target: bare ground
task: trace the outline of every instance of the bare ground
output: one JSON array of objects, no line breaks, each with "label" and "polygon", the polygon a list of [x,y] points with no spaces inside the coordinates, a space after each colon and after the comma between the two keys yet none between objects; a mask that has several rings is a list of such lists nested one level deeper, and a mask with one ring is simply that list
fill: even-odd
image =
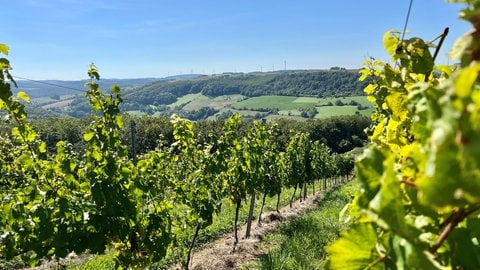
[{"label": "bare ground", "polygon": [[[280,209],[279,214],[275,211],[267,212],[262,215],[262,222],[259,226],[255,220],[252,224],[251,235],[249,239],[241,238],[234,251],[234,239],[233,232],[223,236],[216,240],[208,244],[200,250],[194,253],[190,265],[190,269],[197,270],[206,270],[215,269],[219,270],[228,269],[240,269],[242,265],[255,259],[264,254],[268,254],[268,249],[260,247],[260,243],[267,234],[275,231],[280,223],[287,221],[299,216],[308,210],[316,207],[317,203],[325,192],[318,192],[314,195],[309,195],[306,200],[300,202],[299,200],[293,203],[292,208],[288,205]],[[245,236],[246,230],[246,224],[239,228],[238,233],[239,237]],[[182,269],[178,265],[171,269]]]}]

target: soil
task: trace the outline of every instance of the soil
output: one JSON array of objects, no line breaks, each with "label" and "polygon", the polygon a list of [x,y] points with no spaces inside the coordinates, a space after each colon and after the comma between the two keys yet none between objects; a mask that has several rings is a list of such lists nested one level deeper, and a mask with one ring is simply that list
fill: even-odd
[{"label": "soil", "polygon": [[[277,230],[279,224],[283,222],[299,216],[307,211],[316,207],[317,203],[323,195],[323,192],[319,192],[314,195],[309,195],[306,200],[301,202],[298,200],[292,204],[292,208],[288,205],[280,209],[279,212],[274,211],[262,214],[262,224],[257,224],[258,216],[252,223],[251,235],[249,239],[239,237],[245,236],[246,230],[246,224],[238,229],[239,242],[234,249],[234,239],[233,232],[223,236],[212,242],[206,245],[201,250],[195,251],[191,260],[189,269],[198,270],[207,270],[214,269],[218,270],[227,269],[240,269],[243,264],[254,260],[260,256],[268,253],[268,248],[262,248],[260,244],[266,235]],[[179,264],[171,269],[181,269]]]}]

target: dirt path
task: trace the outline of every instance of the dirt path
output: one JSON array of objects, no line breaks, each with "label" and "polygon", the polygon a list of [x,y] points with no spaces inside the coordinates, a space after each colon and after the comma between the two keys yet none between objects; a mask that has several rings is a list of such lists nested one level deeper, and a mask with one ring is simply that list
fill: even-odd
[{"label": "dirt path", "polygon": [[[318,202],[323,196],[325,192],[318,192],[314,195],[309,195],[305,201],[297,201],[293,203],[292,208],[288,205],[280,210],[280,214],[275,211],[262,214],[262,224],[260,227],[254,219],[252,224],[251,237],[248,239],[244,239],[246,228],[246,224],[239,228],[238,233],[240,239],[234,252],[233,249],[233,243],[234,241],[233,232],[226,235],[208,244],[200,250],[194,253],[189,269],[197,270],[218,269],[240,269],[243,264],[253,260],[263,254],[267,254],[268,250],[260,248],[259,244],[268,233],[275,231],[280,223],[294,218],[301,215],[307,210],[315,208]],[[177,266],[172,269],[181,269]]]}]

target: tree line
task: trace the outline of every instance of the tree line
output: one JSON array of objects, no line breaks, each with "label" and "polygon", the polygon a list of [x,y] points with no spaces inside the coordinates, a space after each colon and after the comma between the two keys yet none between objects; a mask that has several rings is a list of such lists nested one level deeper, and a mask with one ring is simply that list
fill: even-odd
[{"label": "tree line", "polygon": [[[336,153],[343,153],[364,145],[367,140],[365,130],[370,126],[371,122],[369,118],[361,115],[353,115],[349,116],[339,116],[323,119],[310,119],[303,121],[288,119],[279,119],[274,122],[270,122],[266,125],[276,125],[278,130],[277,140],[283,152],[293,131],[308,133],[310,140],[323,143]],[[169,144],[173,143],[173,126],[170,117],[162,116],[161,117],[122,115],[126,124],[120,129],[120,138],[124,144],[131,144],[131,130],[130,123],[134,121],[136,130],[136,139],[135,146],[137,153],[141,154],[158,147],[160,141]],[[53,154],[56,150],[56,144],[60,141],[68,141],[74,149],[81,151],[85,146],[85,142],[82,137],[82,133],[92,120],[91,117],[75,118],[63,117],[30,119],[29,121],[37,130],[41,139],[46,143],[48,151]],[[217,134],[222,132],[221,128],[226,120],[204,120],[193,123],[197,140],[202,143],[207,142],[212,133]],[[13,124],[6,123],[0,127],[0,135],[11,137],[10,131]],[[239,133],[252,123],[252,120],[245,120],[240,123]]]},{"label": "tree line", "polygon": [[[362,90],[368,82],[360,82],[358,71],[354,70],[320,70],[316,71],[297,71],[253,74],[236,73],[211,76],[202,76],[195,78],[176,80],[164,80],[151,83],[125,91],[121,107],[123,111],[143,109],[146,114],[151,110],[170,112],[166,105],[176,102],[178,98],[188,94],[200,93],[213,98],[218,96],[239,94],[248,97],[267,95],[300,96],[327,97],[339,97],[364,95]],[[90,114],[89,102],[83,97],[77,97],[69,106],[66,113],[75,117],[81,117]]]}]

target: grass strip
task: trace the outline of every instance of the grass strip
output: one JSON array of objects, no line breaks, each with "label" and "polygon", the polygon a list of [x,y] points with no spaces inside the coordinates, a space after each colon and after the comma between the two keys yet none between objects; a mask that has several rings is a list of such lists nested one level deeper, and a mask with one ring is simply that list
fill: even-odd
[{"label": "grass strip", "polygon": [[346,204],[351,201],[352,197],[359,188],[358,181],[354,180],[349,183],[326,194],[318,203],[317,207],[309,212],[299,217],[281,225],[278,232],[270,234],[266,237],[262,247],[268,250],[267,254],[263,255],[256,261],[243,266],[243,269],[324,269],[326,263],[327,255],[325,251],[326,246],[339,237],[340,233],[347,226],[339,220],[339,214]]}]

